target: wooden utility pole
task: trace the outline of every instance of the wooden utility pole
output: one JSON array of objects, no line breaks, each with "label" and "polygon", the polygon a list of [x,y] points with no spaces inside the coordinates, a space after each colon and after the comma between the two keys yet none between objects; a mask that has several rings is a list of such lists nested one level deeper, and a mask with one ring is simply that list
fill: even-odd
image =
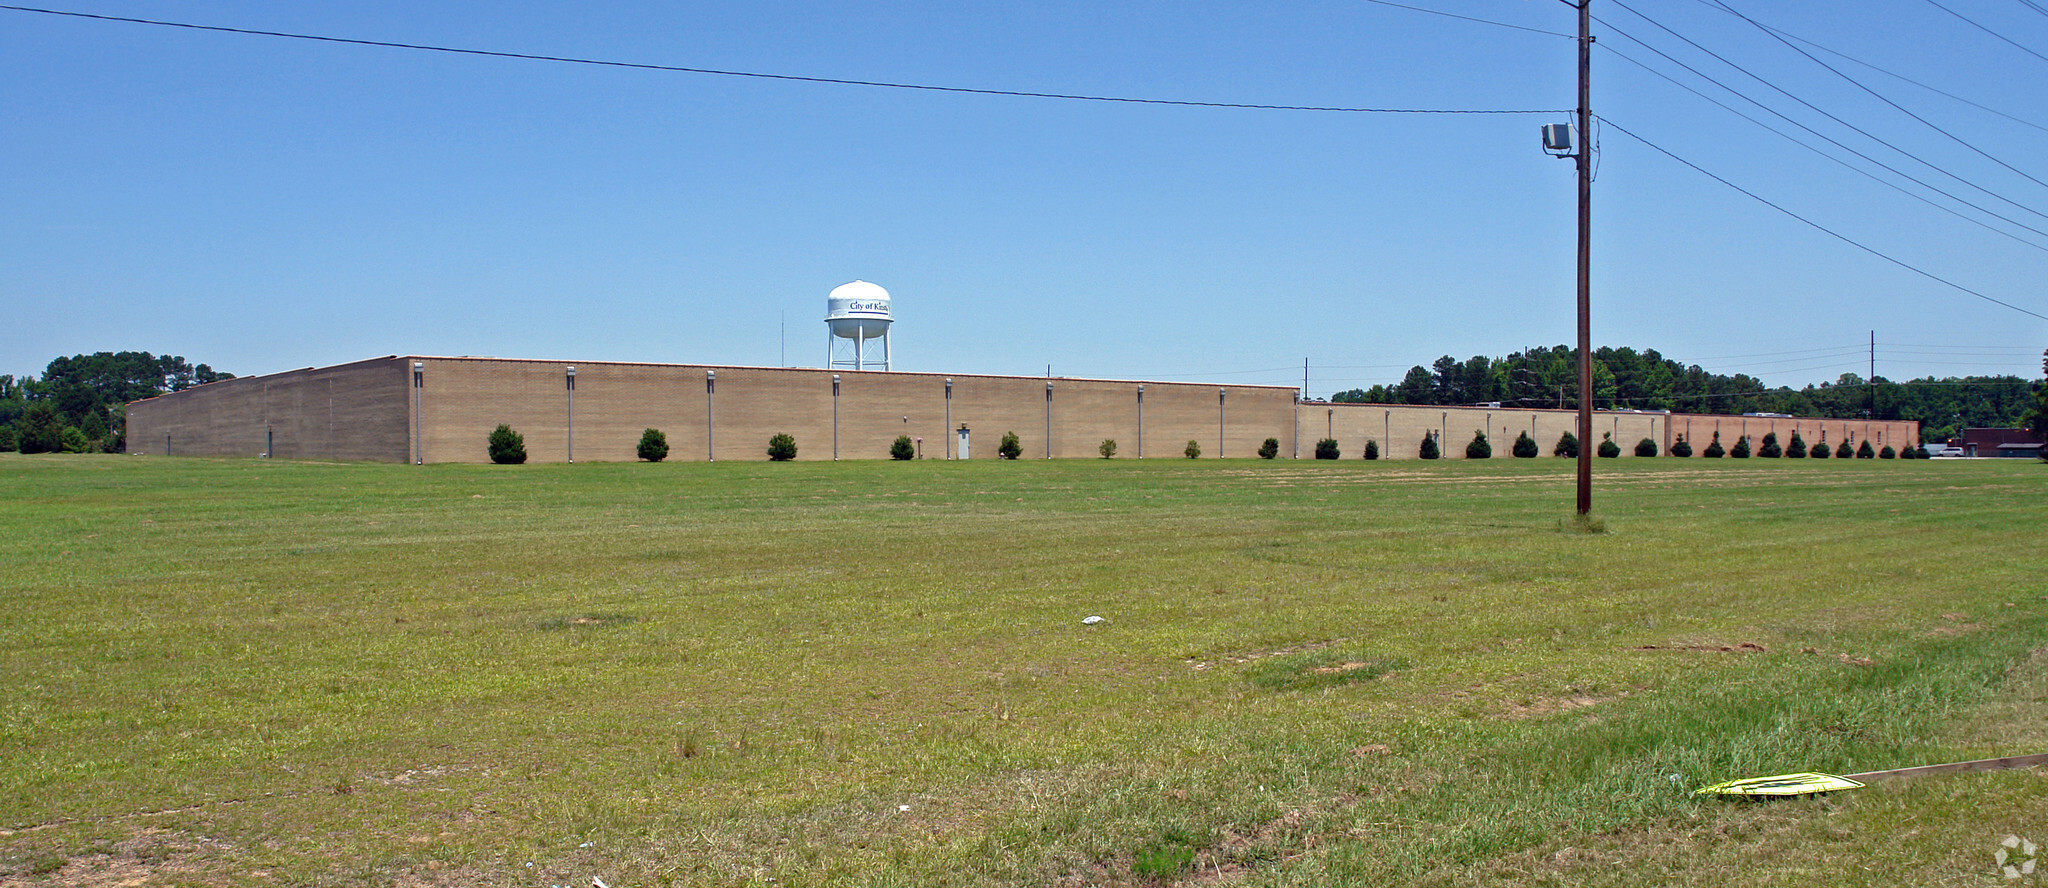
[{"label": "wooden utility pole", "polygon": [[1577,323],[1579,391],[1577,486],[1577,514],[1587,516],[1591,511],[1592,434],[1592,367],[1590,321],[1590,259],[1592,163],[1593,139],[1590,104],[1590,55],[1591,45],[1589,0],[1579,0],[1579,94],[1577,121],[1580,139],[1576,157],[1578,181]]}]

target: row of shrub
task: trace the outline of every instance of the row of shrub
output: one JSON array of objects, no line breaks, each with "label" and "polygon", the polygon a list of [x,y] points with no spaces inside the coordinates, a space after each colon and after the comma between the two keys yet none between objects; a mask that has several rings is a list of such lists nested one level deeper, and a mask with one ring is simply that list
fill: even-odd
[{"label": "row of shrub", "polygon": [[[1919,445],[1898,450],[1889,445],[1874,449],[1868,438],[1853,448],[1848,441],[1840,442],[1831,452],[1825,442],[1809,447],[1797,431],[1792,435],[1789,445],[1781,447],[1775,433],[1767,433],[1753,451],[1748,436],[1740,436],[1732,448],[1723,448],[1717,430],[1701,455],[1708,458],[1748,458],[1753,455],[1760,458],[1821,459],[1832,458],[1887,459],[1928,459],[1925,448]],[[1692,456],[1693,449],[1681,434],[1670,449],[1674,456]]]},{"label": "row of shrub", "polygon": [[[506,424],[501,424],[488,435],[487,447],[490,459],[496,464],[523,464],[527,458],[522,435]],[[647,428],[635,448],[638,458],[645,461],[660,462],[669,454],[669,447],[665,434],[658,429]],[[798,453],[794,437],[785,433],[778,433],[769,439],[766,454],[772,461],[792,461]],[[911,460],[918,456],[917,443],[909,436],[897,436],[889,448],[889,456],[895,460]],[[1022,452],[1016,434],[1010,433],[1004,436],[998,450],[999,457],[1015,460]],[[1113,455],[1115,447],[1114,441],[1104,441],[1104,457]]]},{"label": "row of shrub", "polygon": [[[1795,431],[1788,446],[1781,447],[1774,432],[1767,434],[1753,451],[1747,436],[1740,437],[1732,448],[1723,448],[1718,431],[1700,455],[1707,458],[1800,458],[1928,459],[1924,447],[1910,447],[1901,452],[1888,445],[1875,450],[1867,438],[1855,449],[1845,440],[1831,452],[1824,442],[1810,448]],[[489,435],[488,450],[493,463],[520,464],[527,460],[522,436],[503,423]],[[664,434],[659,429],[647,428],[635,449],[640,460],[661,462],[670,451]],[[798,452],[794,437],[783,432],[770,437],[766,453],[772,461],[792,461]],[[910,436],[898,436],[890,445],[889,456],[897,461],[917,458],[917,445]],[[1492,447],[1484,432],[1477,432],[1465,449],[1466,459],[1492,458]],[[1539,455],[1539,445],[1525,432],[1519,433],[1510,450],[1516,458],[1533,458]],[[1564,432],[1552,449],[1553,456],[1577,458],[1580,442],[1571,432]],[[1013,460],[1021,456],[1021,443],[1014,431],[1003,434],[997,452],[999,458]],[[1335,460],[1341,457],[1338,441],[1327,437],[1315,443],[1314,459]],[[1418,448],[1419,458],[1433,460],[1443,456],[1435,434],[1424,436]],[[1605,433],[1595,452],[1601,458],[1619,458],[1622,449]],[[1656,442],[1645,436],[1634,447],[1635,457],[1655,457],[1660,452]],[[1671,445],[1669,456],[1692,457],[1695,450],[1681,433]],[[1268,437],[1256,452],[1261,459],[1276,459],[1280,447],[1278,439]],[[1119,448],[1115,439],[1105,439],[1097,449],[1103,459],[1113,458]],[[1377,440],[1367,440],[1362,458],[1376,461],[1381,455]],[[1202,451],[1198,441],[1189,439],[1182,453],[1188,459],[1200,458]]]},{"label": "row of shrub", "polygon": [[[1753,452],[1747,436],[1741,437],[1732,449],[1724,448],[1716,431],[1713,439],[1701,455],[1708,458],[1732,457],[1737,458],[1828,458],[1831,454],[1824,443],[1809,448],[1798,433],[1794,432],[1789,446],[1781,447],[1774,433],[1767,433]],[[1898,451],[1888,445],[1876,450],[1867,439],[1854,449],[1845,440],[1831,453],[1835,458],[1928,459],[1925,449],[1917,446]],[[1465,448],[1466,459],[1484,459],[1493,457],[1492,446],[1484,432],[1477,432]],[[1525,432],[1520,432],[1510,450],[1516,458],[1534,458],[1540,454],[1540,446]],[[1575,458],[1579,455],[1579,440],[1567,430],[1552,448],[1553,456]],[[1438,459],[1444,456],[1435,434],[1426,434],[1419,444],[1418,455],[1423,459]],[[1315,459],[1337,459],[1341,456],[1337,440],[1326,438],[1316,442]],[[1608,433],[1603,433],[1603,439],[1594,452],[1601,458],[1618,458],[1623,451]],[[1656,457],[1660,446],[1646,436],[1634,445],[1633,452],[1636,457]],[[1669,456],[1690,457],[1695,455],[1692,446],[1681,433],[1673,443]],[[1278,439],[1268,437],[1258,452],[1261,458],[1274,459],[1278,452]],[[1368,439],[1362,458],[1369,460],[1380,459],[1378,441]]]}]

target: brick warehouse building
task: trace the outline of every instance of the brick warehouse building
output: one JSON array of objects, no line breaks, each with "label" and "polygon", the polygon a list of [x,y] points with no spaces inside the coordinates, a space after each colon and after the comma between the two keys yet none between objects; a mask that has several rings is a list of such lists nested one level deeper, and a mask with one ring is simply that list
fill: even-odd
[{"label": "brick warehouse building", "polygon": [[[795,436],[801,459],[883,459],[897,436],[921,438],[925,458],[959,457],[959,428],[967,427],[967,457],[992,458],[1005,431],[1018,434],[1025,458],[1094,458],[1103,439],[1117,440],[1119,458],[1180,457],[1188,440],[1199,442],[1204,457],[1251,458],[1265,438],[1278,439],[1282,456],[1311,456],[1314,440],[1335,437],[1347,458],[1357,458],[1370,438],[1388,459],[1416,458],[1424,435],[1439,435],[1445,458],[1461,458],[1473,434],[1484,429],[1502,458],[1518,432],[1528,431],[1547,455],[1559,436],[1576,425],[1576,411],[1298,402],[1292,387],[895,372],[457,357],[391,356],[340,365],[226,380],[132,403],[127,407],[127,444],[132,453],[424,462],[487,462],[486,437],[501,422],[522,433],[532,462],[631,461],[644,428],[663,430],[673,459],[765,459],[766,441],[777,432]],[[1738,436],[1799,432],[1810,442],[1903,446],[1919,443],[1917,422],[1598,411],[1594,425],[1632,455],[1635,442],[1647,436],[1665,453],[1678,433],[1703,448],[1715,428],[1730,447]]]}]

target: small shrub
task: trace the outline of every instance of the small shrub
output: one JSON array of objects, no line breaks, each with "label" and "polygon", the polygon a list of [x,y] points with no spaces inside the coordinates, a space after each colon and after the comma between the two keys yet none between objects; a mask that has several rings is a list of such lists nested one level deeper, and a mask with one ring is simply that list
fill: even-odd
[{"label": "small shrub", "polygon": [[1854,457],[1855,452],[1845,439],[1836,449],[1834,455],[1837,458],[1845,459]]},{"label": "small shrub", "polygon": [[1597,456],[1601,458],[1618,458],[1621,452],[1619,446],[1611,440],[1611,432],[1603,434],[1603,439],[1596,451]]},{"label": "small shrub", "polygon": [[[1931,459],[1923,443],[1912,448],[1913,459],[1924,460]],[[2048,461],[2048,450],[2044,450],[2042,456],[2044,461]]]},{"label": "small shrub", "polygon": [[1196,459],[1200,457],[1202,452],[1198,440],[1190,439],[1187,443],[1183,451],[1184,456],[1189,459]]},{"label": "small shrub", "polygon": [[1761,458],[1780,458],[1783,452],[1777,440],[1775,433],[1771,432],[1766,434],[1757,452],[1757,456]]},{"label": "small shrub", "polygon": [[1893,447],[1889,445],[1885,445],[1878,453],[1878,458],[1883,459],[1892,459],[1896,458],[1897,454]]},{"label": "small shrub", "polygon": [[1563,433],[1557,443],[1553,448],[1553,454],[1558,457],[1575,458],[1579,455],[1579,443],[1577,437],[1570,431]]},{"label": "small shrub", "polygon": [[1644,437],[1635,445],[1634,455],[1638,457],[1654,457],[1658,455],[1658,444],[1649,437]]},{"label": "small shrub", "polygon": [[1812,448],[1809,453],[1809,456],[1814,459],[1825,459],[1830,458],[1832,452],[1824,441]]},{"label": "small shrub", "polygon": [[1870,459],[1875,458],[1875,452],[1869,440],[1865,439],[1860,446],[1855,452],[1855,457],[1859,459]]},{"label": "small shrub", "polygon": [[66,425],[61,432],[61,452],[74,454],[92,452],[94,447],[93,441],[79,428]]},{"label": "small shrub", "polygon": [[1363,454],[1363,458],[1367,460],[1378,460],[1380,457],[1380,449],[1376,440],[1369,439],[1364,448]]},{"label": "small shrub", "polygon": [[1737,442],[1730,452],[1730,457],[1739,459],[1748,458],[1752,455],[1752,450],[1750,446],[1748,436],[1739,436]]},{"label": "small shrub", "polygon": [[1419,455],[1421,459],[1430,460],[1440,459],[1441,453],[1436,438],[1433,434],[1426,434],[1419,447]]},{"label": "small shrub", "polygon": [[1796,459],[1804,459],[1808,454],[1808,448],[1800,435],[1795,431],[1792,436],[1790,443],[1785,450],[1785,458]]},{"label": "small shrub", "polygon": [[1279,450],[1279,443],[1276,438],[1268,437],[1261,445],[1257,452],[1258,456],[1263,459],[1272,459],[1276,458]]},{"label": "small shrub", "polygon": [[906,435],[899,435],[892,443],[889,450],[889,454],[892,460],[905,461],[913,459],[916,454],[915,446],[911,438]]},{"label": "small shrub", "polygon": [[1492,454],[1490,443],[1483,431],[1475,432],[1475,438],[1466,446],[1466,458],[1471,459],[1483,459],[1490,458]]},{"label": "small shrub", "polygon": [[1685,435],[1681,434],[1676,436],[1673,444],[1670,450],[1670,454],[1675,457],[1685,458],[1693,456],[1693,449],[1690,443],[1686,440]]},{"label": "small shrub", "polygon": [[997,451],[999,458],[1007,460],[1017,460],[1021,455],[1021,445],[1015,431],[1005,433],[1002,437]]},{"label": "small shrub", "polygon": [[798,450],[794,437],[786,433],[778,433],[769,440],[766,453],[772,461],[790,461],[796,457]]},{"label": "small shrub", "polygon": [[1540,446],[1525,431],[1519,433],[1511,448],[1512,455],[1517,458],[1533,458],[1538,456],[1540,452]]},{"label": "small shrub", "polygon": [[1117,451],[1117,442],[1113,439],[1104,439],[1098,447],[1098,451],[1103,459],[1113,459]]},{"label": "small shrub", "polygon": [[1314,455],[1317,460],[1335,460],[1339,458],[1340,454],[1338,442],[1332,438],[1326,438],[1318,441],[1315,446]]},{"label": "small shrub", "polygon": [[1719,435],[1717,430],[1713,436],[1707,448],[1703,451],[1702,456],[1709,458],[1720,458],[1726,455],[1726,451],[1719,440]]},{"label": "small shrub", "polygon": [[490,433],[487,444],[489,456],[494,464],[523,464],[528,457],[523,444],[523,436],[515,431],[507,424],[500,424]]},{"label": "small shrub", "polygon": [[669,449],[664,433],[657,429],[650,428],[645,429],[636,449],[638,457],[642,460],[653,462],[660,462],[667,456]]}]

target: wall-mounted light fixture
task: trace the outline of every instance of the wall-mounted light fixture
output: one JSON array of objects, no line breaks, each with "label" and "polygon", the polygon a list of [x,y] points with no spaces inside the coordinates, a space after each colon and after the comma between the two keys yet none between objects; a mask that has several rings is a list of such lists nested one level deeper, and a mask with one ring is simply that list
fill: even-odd
[{"label": "wall-mounted light fixture", "polygon": [[1054,384],[1048,380],[1045,386],[1045,437],[1046,459],[1053,459],[1053,446],[1051,428],[1051,414]]},{"label": "wall-mounted light fixture", "polygon": [[414,391],[415,411],[414,433],[415,465],[423,465],[422,420],[423,385],[424,362],[414,361],[412,365],[412,382]]},{"label": "wall-mounted light fixture", "polygon": [[1145,385],[1139,384],[1136,389],[1137,411],[1137,459],[1144,459],[1144,405]]}]

